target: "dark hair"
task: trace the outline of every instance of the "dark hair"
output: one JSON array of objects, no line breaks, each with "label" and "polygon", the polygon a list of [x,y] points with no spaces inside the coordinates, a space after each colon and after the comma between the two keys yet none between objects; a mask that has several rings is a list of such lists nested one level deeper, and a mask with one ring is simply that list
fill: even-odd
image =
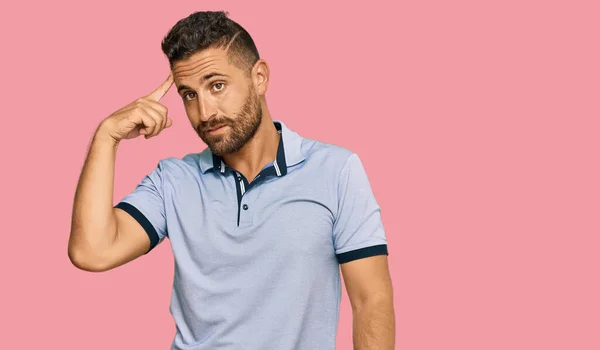
[{"label": "dark hair", "polygon": [[193,13],[187,17],[180,20],[174,25],[162,41],[161,46],[163,52],[167,57],[171,66],[177,61],[185,59],[202,50],[210,48],[217,48],[228,49],[228,55],[230,62],[248,73],[259,58],[259,53],[249,33],[239,24],[228,18],[228,12],[220,11],[203,11]]}]

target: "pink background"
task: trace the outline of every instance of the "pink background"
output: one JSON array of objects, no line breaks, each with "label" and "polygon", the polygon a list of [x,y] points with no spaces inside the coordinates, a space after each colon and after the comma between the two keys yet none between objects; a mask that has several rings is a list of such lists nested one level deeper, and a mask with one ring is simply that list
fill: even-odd
[{"label": "pink background", "polygon": [[[2,99],[2,255],[1,323],[0,349],[168,349],[175,331],[168,309],[174,265],[168,241],[146,256],[110,272],[97,274],[76,270],[67,259],[67,248],[73,195],[89,141],[97,124],[113,111],[157,87],[168,74],[167,62],[160,50],[160,40],[177,20],[197,10],[225,9],[253,35],[272,72],[268,101],[273,115],[304,136],[349,147],[362,157],[381,208],[389,242],[397,324],[397,349],[600,349],[600,222],[598,146],[600,71],[598,1],[409,1],[319,2],[200,1],[24,2],[3,3],[0,12]],[[180,100],[172,88],[164,100],[175,122],[172,128],[151,141],[141,138],[123,143],[118,152],[115,201],[131,190],[162,158],[199,151],[205,147],[189,126]],[[351,349],[351,310],[344,290],[337,349]]]}]

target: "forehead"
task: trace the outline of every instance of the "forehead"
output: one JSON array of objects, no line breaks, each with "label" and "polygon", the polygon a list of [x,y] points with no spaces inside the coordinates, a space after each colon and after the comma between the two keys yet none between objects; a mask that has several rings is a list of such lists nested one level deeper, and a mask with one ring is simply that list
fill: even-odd
[{"label": "forehead", "polygon": [[234,65],[230,64],[226,50],[221,49],[209,48],[194,54],[186,59],[175,62],[172,69],[174,78],[176,83],[184,82],[188,83],[194,81],[198,82],[201,77],[207,74],[218,73],[229,75],[234,75],[238,69]]}]

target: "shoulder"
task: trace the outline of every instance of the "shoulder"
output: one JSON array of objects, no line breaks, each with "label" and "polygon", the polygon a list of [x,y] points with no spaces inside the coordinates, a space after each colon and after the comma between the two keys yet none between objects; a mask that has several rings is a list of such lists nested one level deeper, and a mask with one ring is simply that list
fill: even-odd
[{"label": "shoulder", "polygon": [[304,138],[302,144],[302,151],[308,161],[327,172],[335,174],[340,174],[343,170],[354,159],[358,159],[358,155],[351,149],[339,145],[311,139]]},{"label": "shoulder", "polygon": [[159,160],[156,168],[161,174],[165,178],[177,178],[183,176],[187,174],[197,174],[200,170],[200,159],[201,153],[190,153],[180,157],[167,157]]}]

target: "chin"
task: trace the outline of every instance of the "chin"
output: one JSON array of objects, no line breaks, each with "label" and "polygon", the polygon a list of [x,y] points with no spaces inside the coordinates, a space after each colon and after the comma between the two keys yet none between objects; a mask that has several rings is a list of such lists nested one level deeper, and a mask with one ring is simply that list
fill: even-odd
[{"label": "chin", "polygon": [[219,142],[206,143],[211,150],[212,152],[213,153],[219,156],[223,156],[229,153],[230,153],[227,147],[225,146],[227,146],[226,142],[221,141]]}]

